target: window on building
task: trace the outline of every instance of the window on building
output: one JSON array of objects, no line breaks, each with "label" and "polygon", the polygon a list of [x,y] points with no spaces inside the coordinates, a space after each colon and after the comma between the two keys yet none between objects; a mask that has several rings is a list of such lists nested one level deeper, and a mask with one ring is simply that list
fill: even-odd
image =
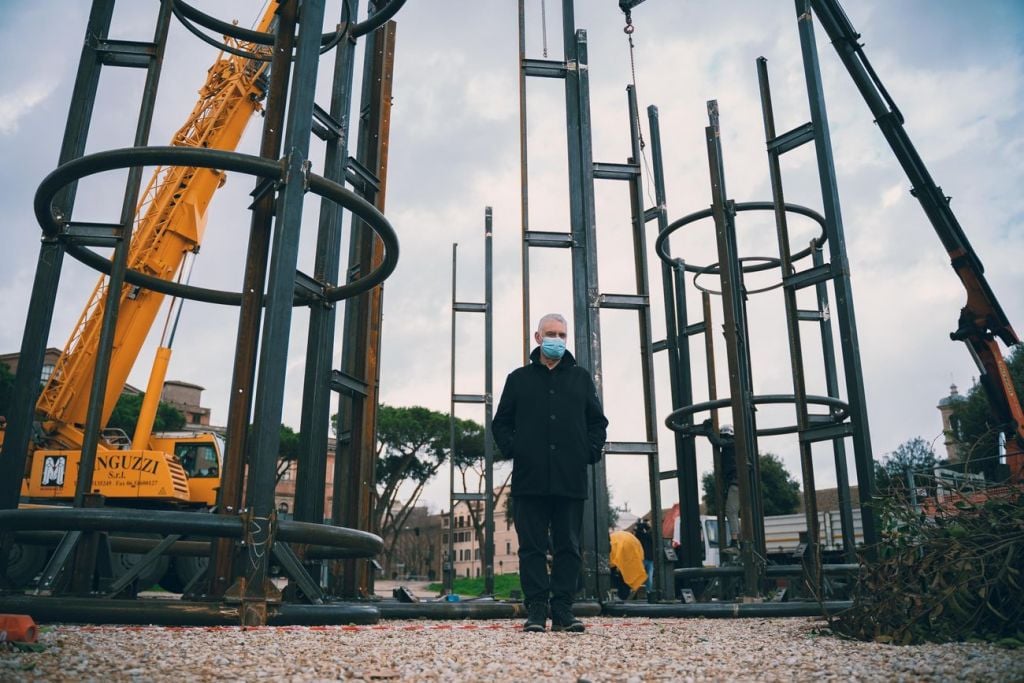
[{"label": "window on building", "polygon": [[506,530],[511,530],[513,523],[512,519],[510,517],[506,517]]},{"label": "window on building", "polygon": [[476,567],[476,578],[479,578],[481,574],[481,572],[480,567]]},{"label": "window on building", "polygon": [[41,384],[46,384],[51,376],[55,366],[53,363],[44,363],[41,373]]},{"label": "window on building", "polygon": [[507,555],[511,555],[512,553],[511,548],[511,544],[510,542],[506,542],[506,546],[505,553]]},{"label": "window on building", "polygon": [[474,555],[474,559],[479,560],[481,557],[480,549],[476,547]]}]

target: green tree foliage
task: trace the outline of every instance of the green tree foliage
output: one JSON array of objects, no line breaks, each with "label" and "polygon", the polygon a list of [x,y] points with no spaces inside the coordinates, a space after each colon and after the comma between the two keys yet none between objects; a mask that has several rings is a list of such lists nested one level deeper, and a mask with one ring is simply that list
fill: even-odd
[{"label": "green tree foliage", "polygon": [[[764,515],[769,516],[795,513],[799,508],[800,500],[800,485],[788,471],[778,456],[770,453],[760,455],[760,469]],[[706,472],[702,477],[703,500],[707,515],[717,515],[715,492],[714,476],[712,472]]]},{"label": "green tree foliage", "polygon": [[[992,408],[983,386],[978,382],[968,392],[966,396],[954,405],[951,419],[953,436],[961,448],[961,459],[967,461],[969,471],[984,473],[989,480],[1001,480],[997,465],[998,434],[1002,425]],[[1017,345],[1011,351],[1006,361],[1018,398],[1024,399],[1024,345]]]},{"label": "green tree foliage", "polygon": [[[377,415],[376,499],[373,513],[377,531],[392,546],[395,537],[416,504],[425,486],[448,461],[451,446],[449,415],[420,406],[396,407],[380,404]],[[455,443],[455,465],[468,463],[483,457],[484,428],[476,422],[456,418]],[[338,415],[333,415],[335,434],[339,432]],[[404,500],[399,504],[400,491]]]},{"label": "green tree foliage", "polygon": [[884,456],[881,462],[875,462],[875,481],[878,491],[892,495],[897,495],[909,486],[908,472],[927,474],[920,482],[915,482],[915,486],[930,481],[932,472],[938,461],[931,445],[919,436],[902,443],[892,452]]},{"label": "green tree foliage", "polygon": [[[144,393],[136,394],[122,393],[117,402],[106,427],[121,429],[130,436],[134,434],[144,396]],[[181,429],[186,423],[184,414],[169,404],[161,401],[158,405],[157,412],[152,431],[173,431]]]}]

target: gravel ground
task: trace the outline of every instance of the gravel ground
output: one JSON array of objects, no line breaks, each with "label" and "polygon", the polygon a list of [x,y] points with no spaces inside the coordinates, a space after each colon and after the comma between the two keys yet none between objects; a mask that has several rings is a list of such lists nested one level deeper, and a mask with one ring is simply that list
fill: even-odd
[{"label": "gravel ground", "polygon": [[752,680],[761,681],[1024,681],[1024,653],[982,644],[923,645],[905,647],[846,641],[823,634],[824,623],[810,619],[748,619],[736,620],[586,618],[586,634],[522,634],[519,621],[386,621],[374,626],[271,627],[250,629],[90,626],[53,626],[40,635],[41,652],[26,652],[0,646],[0,681],[239,681],[258,680],[309,681],[346,679],[368,681],[544,681]]}]

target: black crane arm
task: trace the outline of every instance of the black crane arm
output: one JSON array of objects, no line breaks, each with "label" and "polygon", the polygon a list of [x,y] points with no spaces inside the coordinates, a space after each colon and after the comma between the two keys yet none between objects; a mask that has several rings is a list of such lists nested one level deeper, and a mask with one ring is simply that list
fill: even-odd
[{"label": "black crane arm", "polygon": [[913,194],[921,204],[928,218],[950,256],[951,264],[967,292],[967,300],[961,312],[956,330],[950,334],[952,339],[965,342],[980,370],[982,383],[998,420],[1013,427],[1007,431],[1015,436],[1015,444],[1007,443],[1011,475],[1016,480],[1024,474],[1024,412],[995,337],[1000,338],[1008,347],[1021,342],[984,276],[984,267],[952,211],[947,197],[931,177],[904,128],[904,118],[870,64],[859,41],[860,37],[837,0],[810,0],[810,4],[874,117],[876,122],[911,182]]}]

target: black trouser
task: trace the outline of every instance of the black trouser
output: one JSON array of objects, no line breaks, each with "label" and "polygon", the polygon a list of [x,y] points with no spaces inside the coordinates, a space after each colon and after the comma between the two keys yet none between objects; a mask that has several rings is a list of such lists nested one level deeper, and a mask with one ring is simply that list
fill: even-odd
[{"label": "black trouser", "polygon": [[[519,563],[520,579],[527,607],[536,604],[547,604],[550,596],[552,606],[571,607],[576,592],[582,564],[580,545],[584,500],[553,496],[544,497],[516,496],[513,502],[513,515],[519,543]],[[553,560],[550,581],[546,564],[546,554],[549,548],[549,529],[551,551]]]}]

